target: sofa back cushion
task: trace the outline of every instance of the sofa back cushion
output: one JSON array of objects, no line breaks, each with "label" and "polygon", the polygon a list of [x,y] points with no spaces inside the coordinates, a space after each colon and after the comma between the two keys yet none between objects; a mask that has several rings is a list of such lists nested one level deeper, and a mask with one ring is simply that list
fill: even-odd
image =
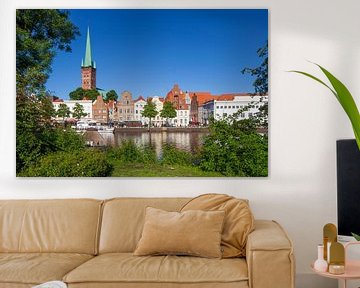
[{"label": "sofa back cushion", "polygon": [[169,211],[179,211],[183,205],[189,201],[189,198],[117,198],[105,201],[103,209],[102,223],[101,227],[99,247],[99,253],[108,253],[125,252],[129,253],[134,251],[138,242],[141,237],[142,230],[144,224],[145,210],[148,206]]},{"label": "sofa back cushion", "polygon": [[73,253],[96,254],[97,250],[97,241],[101,212],[102,201],[87,199],[67,199],[65,200],[0,200],[0,252],[24,252],[28,253],[49,252]]}]

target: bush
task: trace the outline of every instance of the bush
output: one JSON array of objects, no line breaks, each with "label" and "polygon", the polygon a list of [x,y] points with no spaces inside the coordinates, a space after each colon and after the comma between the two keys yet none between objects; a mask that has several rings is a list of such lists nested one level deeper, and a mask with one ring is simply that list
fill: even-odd
[{"label": "bush", "polygon": [[163,147],[161,161],[162,164],[167,164],[171,165],[175,164],[184,165],[191,165],[193,161],[193,158],[191,153],[178,149],[174,146],[173,145],[165,144]]},{"label": "bush", "polygon": [[78,150],[86,148],[85,147],[85,143],[82,135],[78,134],[74,130],[70,129],[66,129],[66,130],[58,128],[54,130],[54,146],[55,144],[57,150],[70,151]]},{"label": "bush", "polygon": [[133,140],[122,141],[122,143],[120,147],[110,149],[107,154],[109,160],[116,160],[122,163],[134,163],[151,164],[157,162],[156,154],[154,148],[150,146],[139,147],[135,144]]},{"label": "bush", "polygon": [[241,121],[230,123],[224,120],[211,123],[210,134],[205,139],[201,155],[200,168],[206,171],[212,171],[219,172],[227,176],[260,177],[268,176],[268,141],[267,136],[260,135],[253,129],[243,129],[242,125],[247,123]]},{"label": "bush", "polygon": [[20,174],[20,176],[31,177],[103,177],[110,176],[113,168],[111,164],[107,160],[104,153],[93,149],[83,149],[85,150],[55,152],[42,157],[39,161],[32,165]]}]

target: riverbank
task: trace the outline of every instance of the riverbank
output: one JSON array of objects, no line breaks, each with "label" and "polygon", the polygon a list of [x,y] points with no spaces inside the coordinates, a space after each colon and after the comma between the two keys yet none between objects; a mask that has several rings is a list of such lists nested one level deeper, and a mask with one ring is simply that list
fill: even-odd
[{"label": "riverbank", "polygon": [[[152,127],[150,132],[169,132],[173,133],[176,132],[189,132],[187,133],[196,132],[202,132],[206,133],[210,131],[208,127]],[[114,129],[114,133],[125,132],[148,132],[148,128],[146,127],[118,127]]]}]

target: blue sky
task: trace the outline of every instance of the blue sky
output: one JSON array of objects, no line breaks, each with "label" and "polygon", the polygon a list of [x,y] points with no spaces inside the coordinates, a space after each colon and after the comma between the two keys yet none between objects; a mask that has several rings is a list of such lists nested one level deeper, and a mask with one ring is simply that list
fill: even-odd
[{"label": "blue sky", "polygon": [[253,92],[253,78],[240,72],[245,67],[257,67],[261,62],[256,53],[257,49],[264,46],[268,38],[268,12],[264,9],[215,10],[106,10],[79,9],[70,11],[70,20],[79,27],[81,35],[72,41],[72,53],[59,52],[54,60],[52,67],[53,71],[47,83],[47,89],[62,98],[67,99],[70,92],[81,86],[80,68],[81,60],[85,55],[86,33],[88,25],[90,29],[92,54],[97,66],[97,87],[107,90],[114,89],[119,94],[125,90],[132,92],[134,97],[143,96],[165,96],[175,83],[186,91],[207,91],[217,94],[235,92]]}]

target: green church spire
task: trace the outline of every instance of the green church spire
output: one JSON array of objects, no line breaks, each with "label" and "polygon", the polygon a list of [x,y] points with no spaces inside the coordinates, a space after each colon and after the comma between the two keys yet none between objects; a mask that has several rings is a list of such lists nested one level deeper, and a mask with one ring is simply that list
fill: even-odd
[{"label": "green church spire", "polygon": [[88,26],[87,33],[86,46],[85,59],[83,63],[82,67],[91,67],[96,68],[92,66],[94,64],[92,60],[91,50],[90,35],[89,28]]}]

